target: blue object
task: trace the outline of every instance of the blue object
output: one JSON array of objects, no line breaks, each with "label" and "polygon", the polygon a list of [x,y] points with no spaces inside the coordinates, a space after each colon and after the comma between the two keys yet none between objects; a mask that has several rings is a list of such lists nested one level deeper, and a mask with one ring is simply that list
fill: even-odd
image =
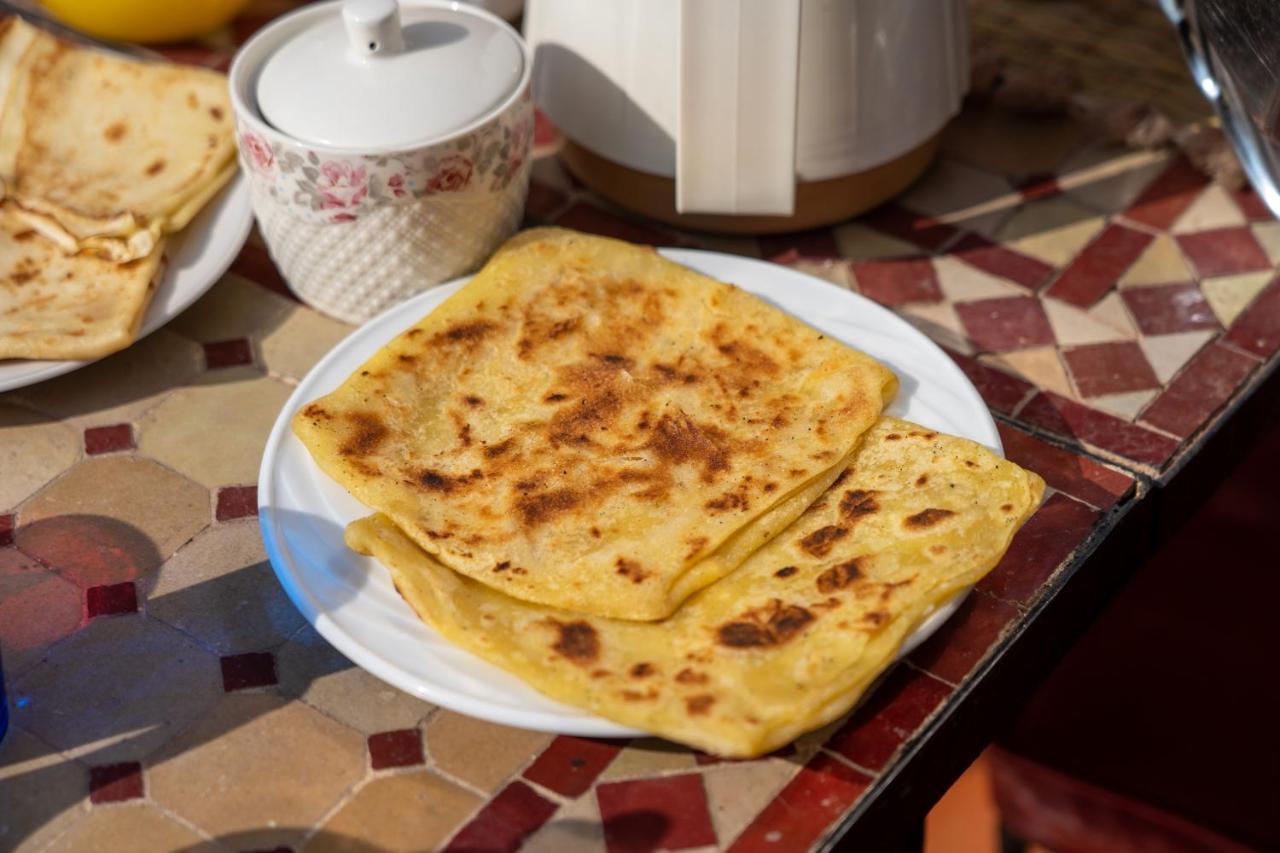
[{"label": "blue object", "polygon": [[0,740],[2,742],[7,731],[9,714],[4,682],[4,674],[2,657],[0,660]]}]

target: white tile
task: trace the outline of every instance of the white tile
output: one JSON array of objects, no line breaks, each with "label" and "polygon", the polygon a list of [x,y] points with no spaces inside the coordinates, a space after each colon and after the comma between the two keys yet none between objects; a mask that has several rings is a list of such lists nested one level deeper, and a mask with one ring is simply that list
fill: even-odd
[{"label": "white tile", "polygon": [[1146,405],[1158,395],[1158,390],[1139,391],[1099,396],[1090,399],[1089,404],[1094,407],[1110,413],[1129,421],[1133,421]]},{"label": "white tile", "polygon": [[1174,334],[1150,336],[1139,339],[1139,344],[1151,365],[1159,381],[1166,385],[1177,373],[1216,333],[1212,330],[1198,330]]},{"label": "white tile", "polygon": [[1235,202],[1223,187],[1217,184],[1212,184],[1207,187],[1176,221],[1171,230],[1175,233],[1186,233],[1245,225],[1246,219]]},{"label": "white tile", "polygon": [[1200,286],[1210,306],[1224,327],[1228,327],[1267,285],[1275,275],[1275,271],[1260,271],[1205,279],[1201,281]]}]

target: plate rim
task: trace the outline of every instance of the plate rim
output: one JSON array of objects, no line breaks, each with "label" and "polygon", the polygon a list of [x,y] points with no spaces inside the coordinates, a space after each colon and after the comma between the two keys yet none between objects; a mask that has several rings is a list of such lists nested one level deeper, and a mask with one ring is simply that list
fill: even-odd
[{"label": "plate rim", "polygon": [[[21,389],[68,374],[129,348],[175,319],[203,296],[224,277],[247,242],[254,220],[247,180],[242,172],[238,171],[201,212],[212,210],[221,205],[242,207],[242,214],[234,224],[239,234],[231,242],[234,248],[212,265],[207,283],[193,288],[189,296],[180,298],[167,310],[153,317],[149,316],[156,294],[152,295],[144,320],[134,341],[120,350],[90,359],[72,360],[12,359],[36,365],[30,373],[10,379],[0,378],[0,393]],[[167,266],[162,275],[166,277],[171,274],[171,267]],[[156,287],[156,292],[164,285],[163,281]]]},{"label": "plate rim", "polygon": [[[408,311],[417,319],[427,316],[476,274],[472,273],[456,277],[390,307],[359,326],[336,344],[303,376],[282,407],[264,448],[257,486],[259,526],[267,556],[279,584],[313,629],[356,665],[390,685],[432,703],[482,720],[494,720],[493,704],[407,677],[402,669],[361,642],[326,614],[308,591],[294,584],[291,577],[303,575],[296,570],[280,525],[274,517],[275,472],[283,443],[291,436],[292,413],[317,392],[308,385],[329,370],[329,366],[359,342],[360,332]],[[770,274],[796,277],[828,287],[843,298],[851,298],[875,317],[905,331],[946,364],[955,384],[981,405],[988,434],[983,443],[1003,457],[1003,447],[994,417],[971,381],[939,345],[904,318],[867,297],[819,277],[762,259],[711,250],[679,247],[657,247],[660,255],[677,262],[707,258],[766,268]],[[566,705],[566,711],[558,712],[524,709],[519,723],[501,723],[551,733],[600,737],[635,737],[650,734]],[[903,642],[893,662],[901,660],[936,632],[949,619],[973,590],[968,586],[937,607]],[[426,314],[418,314],[413,305],[445,290],[449,290]],[[565,727],[566,712],[573,712],[573,727]],[[458,651],[487,663],[465,649]]]}]

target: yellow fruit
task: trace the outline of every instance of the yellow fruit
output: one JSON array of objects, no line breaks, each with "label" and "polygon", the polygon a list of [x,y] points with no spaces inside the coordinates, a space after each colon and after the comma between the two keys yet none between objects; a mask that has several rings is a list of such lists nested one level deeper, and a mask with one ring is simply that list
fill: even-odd
[{"label": "yellow fruit", "polygon": [[43,0],[43,5],[61,21],[90,35],[111,40],[148,43],[178,41],[204,35],[228,22],[247,5],[248,0],[113,0]]}]

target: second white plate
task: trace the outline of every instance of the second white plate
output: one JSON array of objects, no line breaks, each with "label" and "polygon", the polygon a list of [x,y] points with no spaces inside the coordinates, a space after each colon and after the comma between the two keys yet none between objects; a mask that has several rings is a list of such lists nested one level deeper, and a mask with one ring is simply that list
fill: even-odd
[{"label": "second white plate", "polygon": [[[549,699],[515,677],[450,644],[420,621],[395,590],[388,572],[374,560],[351,552],[342,541],[345,525],[370,511],[318,469],[289,426],[297,409],[331,391],[394,336],[415,323],[465,283],[465,279],[428,291],[377,317],[347,337],[308,374],[283,408],[265,449],[258,486],[259,516],[268,555],[286,592],[317,631],[352,661],[390,684],[433,703],[491,722],[531,729],[587,736],[628,736],[640,733]],[[1000,438],[987,407],[963,373],[934,343],[908,323],[872,301],[805,274],[759,260],[696,250],[662,249],[662,255],[712,277],[737,284],[826,333],[881,360],[899,376],[900,392],[888,412],[940,431],[972,439],[1001,452]],[[906,642],[902,655],[928,637],[958,606],[960,596],[937,610]]]}]

